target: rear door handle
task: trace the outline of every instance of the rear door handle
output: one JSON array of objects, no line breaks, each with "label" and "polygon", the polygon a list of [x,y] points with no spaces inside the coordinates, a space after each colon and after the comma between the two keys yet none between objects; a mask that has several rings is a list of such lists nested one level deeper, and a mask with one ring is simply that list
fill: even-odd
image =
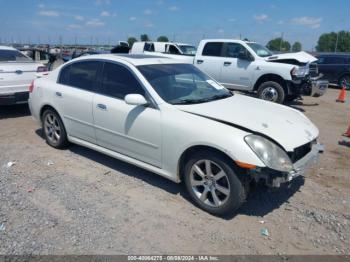
[{"label": "rear door handle", "polygon": [[60,92],[56,92],[55,95],[59,97],[62,97],[62,93]]},{"label": "rear door handle", "polygon": [[197,62],[196,60],[197,64],[201,64],[205,61],[201,60],[197,60]]},{"label": "rear door handle", "polygon": [[97,108],[101,109],[102,110],[107,110],[107,106],[103,104],[97,104]]},{"label": "rear door handle", "polygon": [[232,64],[231,62],[224,62],[224,66],[228,66]]}]

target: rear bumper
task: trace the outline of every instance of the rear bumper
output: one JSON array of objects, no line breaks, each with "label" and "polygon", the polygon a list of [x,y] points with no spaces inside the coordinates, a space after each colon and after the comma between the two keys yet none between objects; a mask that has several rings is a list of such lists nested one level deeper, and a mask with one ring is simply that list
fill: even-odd
[{"label": "rear bumper", "polygon": [[29,94],[28,90],[27,92],[19,92],[11,94],[0,94],[0,105],[10,105],[26,103],[28,102]]},{"label": "rear bumper", "polygon": [[324,146],[321,144],[314,144],[310,152],[304,156],[304,157],[293,164],[293,169],[290,173],[281,172],[269,169],[265,169],[257,170],[253,171],[252,176],[257,181],[261,179],[265,180],[266,184],[271,187],[280,187],[281,184],[286,183],[291,181],[297,177],[302,176],[306,176],[309,170],[316,166],[319,161],[319,156],[324,150]]}]

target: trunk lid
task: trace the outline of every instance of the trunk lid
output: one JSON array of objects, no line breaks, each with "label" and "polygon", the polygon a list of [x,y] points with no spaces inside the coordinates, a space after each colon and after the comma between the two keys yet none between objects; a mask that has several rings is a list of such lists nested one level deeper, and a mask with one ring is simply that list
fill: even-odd
[{"label": "trunk lid", "polygon": [[0,87],[3,86],[10,86],[29,85],[32,80],[36,78],[36,74],[38,66],[43,66],[42,64],[34,62],[0,62]]}]

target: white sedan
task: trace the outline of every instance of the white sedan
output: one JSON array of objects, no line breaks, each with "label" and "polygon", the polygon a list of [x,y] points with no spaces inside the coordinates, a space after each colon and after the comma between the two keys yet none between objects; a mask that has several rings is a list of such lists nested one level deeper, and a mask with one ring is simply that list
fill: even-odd
[{"label": "white sedan", "polygon": [[110,55],[96,55],[75,59],[63,65],[46,76],[36,80],[31,87],[29,103],[32,114],[42,125],[47,143],[56,148],[61,148],[72,142],[95,150],[138,166],[177,182],[183,181],[192,200],[201,208],[215,215],[222,215],[235,211],[245,200],[250,182],[262,180],[268,185],[278,187],[281,183],[288,182],[297,176],[304,175],[308,167],[316,161],[322,148],[317,142],[318,130],[308,118],[298,111],[288,107],[232,93],[192,65],[161,57],[140,55]]},{"label": "white sedan", "polygon": [[47,71],[43,64],[35,62],[30,58],[14,48],[5,46],[0,46],[0,105],[8,105],[22,103],[27,103],[29,95],[28,88],[32,80],[36,78],[36,73]]}]

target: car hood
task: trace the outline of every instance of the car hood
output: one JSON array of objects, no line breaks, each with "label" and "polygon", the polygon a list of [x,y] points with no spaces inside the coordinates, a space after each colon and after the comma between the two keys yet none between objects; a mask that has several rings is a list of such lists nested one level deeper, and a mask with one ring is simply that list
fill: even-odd
[{"label": "car hood", "polygon": [[305,63],[314,62],[318,59],[317,58],[303,51],[300,52],[292,53],[276,54],[267,58],[266,60],[272,62],[270,61],[287,60],[295,60],[301,63]]},{"label": "car hood", "polygon": [[293,151],[295,148],[310,142],[318,137],[319,132],[317,128],[305,115],[298,111],[289,107],[270,102],[241,95],[236,94],[229,98],[199,104],[183,105],[176,105],[177,108],[185,112],[194,114],[216,121],[222,122],[253,133],[259,133],[269,137],[278,143],[287,151]]}]

